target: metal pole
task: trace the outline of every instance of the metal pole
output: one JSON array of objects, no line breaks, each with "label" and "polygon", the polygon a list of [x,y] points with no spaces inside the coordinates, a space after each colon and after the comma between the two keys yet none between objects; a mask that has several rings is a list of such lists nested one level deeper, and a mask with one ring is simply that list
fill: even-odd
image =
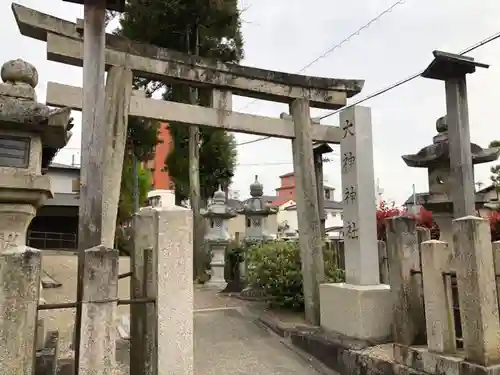
[{"label": "metal pole", "polygon": [[104,83],[105,61],[105,23],[106,1],[94,1],[84,3],[84,23],[83,86],[82,121],[81,154],[81,180],[79,218],[79,238],[77,296],[77,308],[75,320],[75,360],[74,373],[78,375],[80,356],[80,346],[82,317],[83,279],[84,253],[85,249],[101,244],[102,218],[102,201],[103,171],[102,166],[104,154],[106,129],[104,125],[105,111],[104,104],[105,100]]}]

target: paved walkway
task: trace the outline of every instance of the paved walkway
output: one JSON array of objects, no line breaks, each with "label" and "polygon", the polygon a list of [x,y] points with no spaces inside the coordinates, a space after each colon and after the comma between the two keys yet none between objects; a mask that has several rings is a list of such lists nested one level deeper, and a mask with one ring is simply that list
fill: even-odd
[{"label": "paved walkway", "polygon": [[289,349],[274,335],[260,327],[249,318],[244,316],[235,309],[224,309],[226,310],[199,311],[195,313],[195,375],[319,375],[313,368]]},{"label": "paved walkway", "polygon": [[[194,317],[195,329],[195,375],[318,375],[318,372],[281,342],[278,337],[257,325],[251,317],[240,313],[240,309],[248,306],[247,302],[217,294],[211,290],[195,289],[195,311]],[[64,285],[60,288],[44,290],[44,296],[48,302],[58,302],[75,300],[76,292],[76,256],[46,256],[43,260],[43,267],[52,277]],[[57,328],[61,331],[63,339],[69,343],[74,316],[70,309],[61,311],[45,312],[51,329]],[[128,374],[128,341],[123,341],[118,345],[117,358],[122,365],[123,375]],[[119,293],[121,298],[128,298],[128,280],[120,280]],[[129,271],[129,258],[120,258],[120,273]],[[128,308],[122,305],[119,309],[119,315],[128,314]]]}]

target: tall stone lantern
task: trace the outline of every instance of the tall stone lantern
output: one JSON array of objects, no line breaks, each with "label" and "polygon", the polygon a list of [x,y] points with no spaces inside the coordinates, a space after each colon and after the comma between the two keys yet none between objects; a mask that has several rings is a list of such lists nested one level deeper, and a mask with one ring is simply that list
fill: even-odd
[{"label": "tall stone lantern", "polygon": [[277,214],[278,208],[270,206],[263,197],[263,185],[258,181],[258,177],[256,174],[255,180],[250,186],[250,192],[251,198],[247,200],[242,209],[238,210],[238,213],[245,215],[245,235],[244,239],[246,243],[251,243],[270,240],[273,237],[268,233],[267,226],[267,218],[271,215]]},{"label": "tall stone lantern", "polygon": [[226,196],[219,185],[219,189],[214,194],[212,202],[208,206],[206,210],[202,210],[201,214],[208,220],[208,229],[205,238],[205,242],[209,249],[211,254],[211,279],[206,285],[220,290],[225,289],[227,285],[224,273],[226,254],[231,237],[228,231],[228,221],[237,215],[235,211],[226,204]]},{"label": "tall stone lantern", "polygon": [[21,60],[14,60],[4,63],[1,69],[0,100],[0,310],[3,314],[0,318],[0,357],[6,358],[9,372],[23,374],[32,373],[34,360],[34,345],[25,345],[34,341],[36,331],[37,305],[42,302],[40,277],[41,273],[41,256],[40,251],[26,246],[27,229],[37,210],[48,198],[52,197],[49,177],[42,175],[58,150],[66,145],[69,136],[70,108],[54,110],[36,101],[35,87],[38,82],[38,73],[34,66]]},{"label": "tall stone lantern", "polygon": [[[440,240],[448,242],[449,246],[453,246],[453,234],[452,227],[453,213],[452,190],[455,184],[451,171],[450,162],[450,145],[448,135],[448,128],[446,120],[446,116],[438,119],[436,123],[436,129],[438,133],[433,139],[433,143],[421,149],[417,154],[405,155],[401,157],[409,167],[428,168],[428,176],[429,192],[417,194],[415,203],[422,206],[433,213],[433,217],[440,229]],[[473,165],[490,162],[498,159],[500,151],[498,148],[494,148],[484,149],[476,144],[472,143],[470,145]],[[476,209],[481,208],[486,202],[485,196],[476,193],[475,201]]]},{"label": "tall stone lantern", "polygon": [[26,244],[26,234],[28,226],[35,215],[37,208],[44,204],[45,200],[52,197],[49,177],[43,175],[58,150],[66,145],[69,138],[70,108],[54,110],[43,104],[37,102],[35,88],[38,82],[38,74],[36,68],[30,64],[21,60],[12,60],[3,65],[1,71],[1,77],[4,83],[0,84],[0,252],[5,251],[8,247]]}]

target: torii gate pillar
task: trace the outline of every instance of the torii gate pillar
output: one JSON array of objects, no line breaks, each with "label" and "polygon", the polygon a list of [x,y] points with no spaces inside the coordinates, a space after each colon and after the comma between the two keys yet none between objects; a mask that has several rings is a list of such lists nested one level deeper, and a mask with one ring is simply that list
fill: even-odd
[{"label": "torii gate pillar", "polygon": [[[103,194],[102,190],[105,176],[101,167],[104,162],[107,137],[106,138],[105,89],[104,83],[105,71],[105,21],[106,9],[118,11],[123,11],[125,0],[62,0],[84,5],[84,29],[83,88],[81,155],[80,195],[78,246],[79,250],[78,267],[77,302],[82,302],[83,294],[83,282],[84,251],[95,246],[101,245],[102,239]],[[82,303],[77,303],[75,326],[75,375],[79,372],[82,313]],[[103,244],[112,248],[114,244]]]}]

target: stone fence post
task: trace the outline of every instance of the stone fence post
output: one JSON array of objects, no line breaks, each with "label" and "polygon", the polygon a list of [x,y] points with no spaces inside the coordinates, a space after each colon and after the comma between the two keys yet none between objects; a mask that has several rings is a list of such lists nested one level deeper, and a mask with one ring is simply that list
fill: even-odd
[{"label": "stone fence post", "polygon": [[118,275],[118,264],[119,254],[117,250],[107,248],[101,245],[85,250],[84,258],[82,316],[80,353],[78,367],[80,375],[111,374],[115,367],[116,334],[117,330],[115,325],[117,305]]},{"label": "stone fence post", "polygon": [[[131,298],[137,299],[146,297],[145,284],[145,271],[146,262],[145,253],[146,249],[153,249],[151,256],[156,252],[156,245],[155,240],[157,231],[155,218],[156,210],[148,207],[149,208],[143,208],[133,216],[133,248],[131,256],[131,268],[132,274],[130,280],[130,288]],[[143,304],[132,304],[130,307],[130,374],[143,374],[146,358],[143,357],[144,353],[144,327],[146,311],[149,307]]]},{"label": "stone fence post", "polygon": [[379,262],[380,276],[380,283],[383,284],[389,284],[389,267],[388,260],[386,243],[383,241],[377,241],[378,247]]},{"label": "stone fence post", "polygon": [[500,324],[497,289],[493,287],[496,283],[490,228],[488,220],[472,216],[467,216],[453,221],[455,264],[460,307],[463,341],[465,354],[468,361],[484,366],[500,363]]},{"label": "stone fence post", "polygon": [[38,250],[21,245],[10,247],[0,255],[0,355],[2,374],[9,375],[32,374],[35,361],[35,340],[37,325],[37,312],[41,266],[41,254]]},{"label": "stone fence post", "polygon": [[456,351],[456,342],[451,285],[451,281],[450,277],[444,277],[444,272],[449,272],[451,268],[452,253],[450,248],[446,242],[431,240],[425,241],[421,245],[423,288],[424,293],[426,325],[427,331],[427,343],[429,351],[452,354]]},{"label": "stone fence post", "polygon": [[[143,321],[143,348],[142,348],[144,363],[144,371],[138,374],[151,375],[157,375],[157,345],[158,347],[157,338],[157,309],[155,303],[149,303],[145,305],[145,315]],[[150,298],[157,298],[157,267],[155,249],[149,248],[144,250],[144,287],[145,297]]]},{"label": "stone fence post", "polygon": [[157,341],[158,375],[193,375],[194,361],[193,320],[193,218],[191,210],[176,205],[173,195],[172,200],[163,207],[156,210],[155,221],[155,228],[157,228],[157,277],[156,302],[157,318]]},{"label": "stone fence post", "polygon": [[414,218],[406,216],[398,216],[387,219],[387,251],[389,262],[389,277],[391,292],[394,297],[394,308],[393,339],[398,344],[408,346],[425,342],[425,316],[422,298],[422,289],[421,278],[414,277],[420,270],[420,256],[416,223]]}]

